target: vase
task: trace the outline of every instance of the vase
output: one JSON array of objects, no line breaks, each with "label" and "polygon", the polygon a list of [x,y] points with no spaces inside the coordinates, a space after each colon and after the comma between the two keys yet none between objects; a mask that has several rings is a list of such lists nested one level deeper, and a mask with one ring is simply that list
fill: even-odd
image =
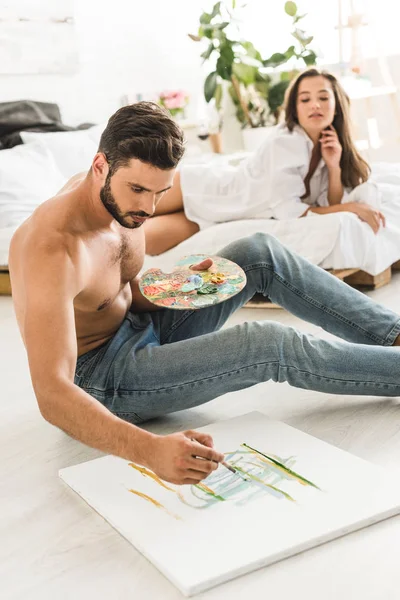
[{"label": "vase", "polygon": [[256,127],[254,128],[246,128],[242,130],[243,140],[244,149],[249,152],[253,152],[258,149],[258,148],[266,138],[271,129],[272,128],[266,127]]},{"label": "vase", "polygon": [[218,133],[214,133],[209,135],[209,140],[211,148],[213,153],[216,153],[221,154],[222,152],[222,141],[221,134],[219,131]]},{"label": "vase", "polygon": [[184,108],[180,108],[178,109],[169,109],[169,111],[172,117],[175,121],[181,122],[185,120],[185,110]]}]

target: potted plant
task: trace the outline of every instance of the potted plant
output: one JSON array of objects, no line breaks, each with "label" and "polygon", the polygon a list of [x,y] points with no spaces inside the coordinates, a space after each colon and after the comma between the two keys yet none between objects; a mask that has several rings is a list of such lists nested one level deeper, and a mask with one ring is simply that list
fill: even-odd
[{"label": "potted plant", "polygon": [[284,53],[275,53],[265,61],[251,42],[240,38],[240,12],[243,7],[238,8],[235,0],[217,2],[210,13],[203,12],[200,18],[200,24],[197,34],[189,34],[190,38],[197,42],[207,41],[207,46],[201,55],[204,61],[214,60],[215,68],[206,77],[204,85],[204,95],[206,102],[215,102],[217,110],[221,110],[224,92],[228,92],[236,108],[236,116],[244,131],[246,149],[254,149],[265,136],[265,127],[277,122],[286,89],[291,79],[297,71],[294,69],[276,74],[275,69],[289,61],[293,62],[300,59],[307,65],[315,64],[316,53],[308,48],[313,38],[297,26],[298,22],[306,15],[298,15],[296,3],[286,1],[285,12],[292,17],[294,29],[292,34],[296,40],[296,45],[292,45]]},{"label": "potted plant", "polygon": [[[317,53],[309,47],[314,38],[304,30],[299,27],[299,23],[307,14],[299,15],[296,3],[292,1],[287,1],[284,6],[285,12],[292,17],[292,28],[291,35],[295,38],[295,43],[282,53],[274,53],[267,59],[262,62],[264,66],[271,75],[271,84],[268,89],[267,100],[270,112],[273,116],[275,125],[278,122],[280,115],[285,93],[292,79],[299,73],[301,68],[316,65]],[[277,68],[289,62],[294,66],[289,70],[277,70]]]}]

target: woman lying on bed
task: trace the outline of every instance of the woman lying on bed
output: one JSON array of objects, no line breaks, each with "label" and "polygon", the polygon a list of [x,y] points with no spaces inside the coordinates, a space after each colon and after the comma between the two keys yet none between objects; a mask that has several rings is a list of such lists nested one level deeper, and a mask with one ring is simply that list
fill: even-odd
[{"label": "woman lying on bed", "polygon": [[285,109],[285,122],[271,129],[262,145],[247,159],[236,166],[194,165],[183,165],[175,178],[173,187],[159,203],[153,218],[148,220],[145,225],[147,254],[159,254],[175,246],[201,229],[217,223],[243,219],[291,219],[305,216],[310,211],[321,215],[341,211],[352,212],[369,224],[375,233],[385,222],[379,207],[377,187],[372,183],[367,182],[371,169],[355,148],[350,131],[349,100],[341,85],[332,74],[312,68],[301,73],[292,83],[286,96]]}]

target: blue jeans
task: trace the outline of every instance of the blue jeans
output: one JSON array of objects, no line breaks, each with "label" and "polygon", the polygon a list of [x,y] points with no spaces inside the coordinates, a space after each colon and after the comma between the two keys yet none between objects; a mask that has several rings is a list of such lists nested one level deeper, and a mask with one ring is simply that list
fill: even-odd
[{"label": "blue jeans", "polygon": [[[230,244],[218,253],[240,265],[247,274],[247,285],[238,295],[218,305],[195,311],[176,311],[168,309],[140,314],[129,313],[112,339],[104,345],[78,357],[75,383],[123,419],[136,423],[171,412],[196,406],[229,392],[249,387],[264,381],[287,382],[293,386],[335,394],[400,396],[400,348],[390,348],[400,332],[400,317],[301,257],[291,252],[272,237],[261,233]],[[230,315],[248,301],[256,292],[262,293],[298,317],[320,326],[343,340],[326,341],[274,322],[266,321],[249,322],[220,330]]]}]

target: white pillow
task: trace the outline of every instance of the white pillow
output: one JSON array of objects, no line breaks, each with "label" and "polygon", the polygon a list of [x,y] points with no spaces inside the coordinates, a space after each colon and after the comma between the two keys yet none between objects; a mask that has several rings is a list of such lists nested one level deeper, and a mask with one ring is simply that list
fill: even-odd
[{"label": "white pillow", "polygon": [[43,144],[37,142],[27,145],[19,145],[11,149],[0,150],[0,228],[19,226],[24,220],[30,216],[37,206],[51,197],[65,184],[66,179],[59,171],[50,152]]},{"label": "white pillow", "polygon": [[95,154],[96,154],[101,134],[105,126],[103,125],[98,125],[86,130],[67,132],[51,132],[47,133],[31,132],[21,132],[21,137],[25,145],[32,142],[40,142],[46,146],[52,155],[60,172],[68,179],[81,172],[88,171],[90,167]]}]

